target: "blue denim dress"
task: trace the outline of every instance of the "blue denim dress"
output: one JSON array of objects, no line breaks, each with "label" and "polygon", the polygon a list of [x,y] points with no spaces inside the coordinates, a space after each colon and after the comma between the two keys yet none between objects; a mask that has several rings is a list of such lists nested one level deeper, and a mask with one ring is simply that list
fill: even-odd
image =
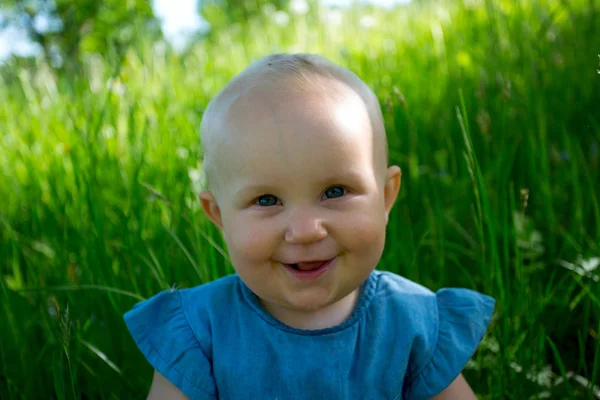
[{"label": "blue denim dress", "polygon": [[370,399],[409,400],[427,399],[439,393],[456,378],[475,351],[487,329],[494,306],[493,298],[465,289],[442,289],[435,293],[396,274],[375,270],[361,286],[360,297],[352,316],[340,325],[320,330],[298,330],[282,324],[263,309],[257,298],[236,274],[190,289],[165,291],[136,305],[125,316],[125,321],[137,345],[151,365],[191,399],[256,400]]}]

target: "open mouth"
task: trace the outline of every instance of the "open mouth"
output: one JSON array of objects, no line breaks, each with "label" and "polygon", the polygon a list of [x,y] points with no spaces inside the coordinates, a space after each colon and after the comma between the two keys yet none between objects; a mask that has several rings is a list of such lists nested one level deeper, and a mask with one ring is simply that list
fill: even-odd
[{"label": "open mouth", "polygon": [[331,260],[325,260],[325,261],[303,262],[304,263],[289,264],[290,266],[296,270],[301,271],[309,271],[317,269],[321,267],[325,264],[329,262]]},{"label": "open mouth", "polygon": [[317,278],[327,271],[334,262],[336,258],[335,257],[328,260],[318,261],[304,262],[292,264],[283,264],[288,271],[295,277],[301,280],[312,280]]}]

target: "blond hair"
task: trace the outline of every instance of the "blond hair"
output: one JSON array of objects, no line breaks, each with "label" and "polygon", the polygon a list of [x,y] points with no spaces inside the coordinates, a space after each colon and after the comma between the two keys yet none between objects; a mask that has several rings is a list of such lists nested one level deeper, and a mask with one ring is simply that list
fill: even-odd
[{"label": "blond hair", "polygon": [[221,130],[231,106],[255,87],[267,85],[271,88],[276,88],[281,85],[287,90],[299,92],[315,92],[327,96],[323,89],[323,80],[334,80],[347,86],[357,94],[365,104],[370,118],[374,136],[383,137],[384,155],[385,164],[387,167],[387,144],[382,113],[376,96],[370,88],[353,72],[334,63],[319,55],[301,53],[299,54],[273,54],[262,57],[253,63],[229,81],[225,87],[210,101],[204,112],[201,124],[201,143],[204,155],[203,168],[205,189],[215,183],[216,172],[215,168]]}]

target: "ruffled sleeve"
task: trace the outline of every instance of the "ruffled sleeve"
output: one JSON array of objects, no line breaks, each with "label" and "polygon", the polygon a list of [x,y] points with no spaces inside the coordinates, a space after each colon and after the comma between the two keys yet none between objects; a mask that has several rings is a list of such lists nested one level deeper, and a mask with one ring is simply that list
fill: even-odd
[{"label": "ruffled sleeve", "polygon": [[437,328],[424,334],[433,336],[419,342],[423,348],[413,349],[424,362],[413,369],[414,373],[409,376],[405,382],[403,397],[406,400],[423,400],[428,399],[442,392],[461,372],[465,365],[475,352],[487,329],[494,307],[494,301],[491,297],[466,289],[441,289],[436,294],[436,310],[432,310],[437,314],[438,320]]},{"label": "ruffled sleeve", "polygon": [[181,295],[178,291],[172,290],[163,292],[147,300],[137,304],[124,317],[127,326],[135,342],[150,364],[168,380],[177,387],[191,400],[200,400],[217,399],[217,394],[210,361],[200,344],[189,323],[182,305]]}]

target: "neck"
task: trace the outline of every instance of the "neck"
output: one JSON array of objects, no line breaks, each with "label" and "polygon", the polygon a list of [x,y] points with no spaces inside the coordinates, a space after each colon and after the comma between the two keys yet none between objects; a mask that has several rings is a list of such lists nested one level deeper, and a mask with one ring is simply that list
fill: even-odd
[{"label": "neck", "polygon": [[352,293],[332,304],[322,309],[314,311],[301,311],[290,309],[274,304],[260,301],[266,311],[279,321],[286,325],[296,329],[309,330],[316,330],[329,328],[340,324],[347,320],[352,314],[358,301],[360,288],[356,288]]}]

